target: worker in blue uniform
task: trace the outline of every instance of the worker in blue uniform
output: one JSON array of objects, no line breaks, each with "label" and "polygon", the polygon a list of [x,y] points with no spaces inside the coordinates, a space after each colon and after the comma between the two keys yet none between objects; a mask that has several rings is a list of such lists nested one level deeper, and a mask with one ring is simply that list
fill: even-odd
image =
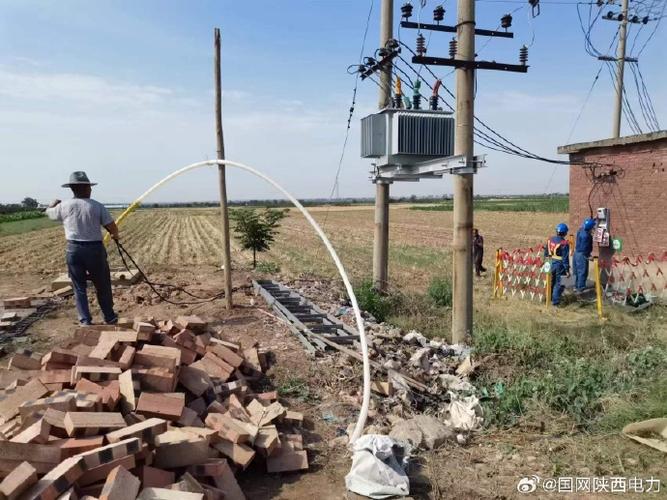
[{"label": "worker in blue uniform", "polygon": [[566,237],[569,230],[567,224],[561,223],[556,226],[556,235],[550,238],[547,242],[544,252],[545,258],[549,259],[551,266],[550,270],[551,276],[551,291],[552,305],[556,306],[559,305],[561,297],[564,287],[561,283],[562,276],[570,276],[569,251],[570,253],[569,243]]},{"label": "worker in blue uniform", "polygon": [[575,250],[573,258],[573,264],[575,279],[575,291],[580,292],[585,289],[589,270],[589,261],[593,248],[593,239],[592,230],[595,228],[596,222],[593,218],[586,218],[577,233],[576,237]]}]

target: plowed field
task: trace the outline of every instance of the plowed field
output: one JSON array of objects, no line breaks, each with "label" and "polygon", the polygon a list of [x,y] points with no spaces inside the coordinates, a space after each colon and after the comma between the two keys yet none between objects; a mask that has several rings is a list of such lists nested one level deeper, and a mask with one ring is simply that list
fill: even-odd
[{"label": "plowed field", "polygon": [[[156,209],[138,211],[130,217],[121,229],[123,244],[146,269],[164,266],[217,265],[220,261],[220,245],[221,237],[218,211],[213,209]],[[452,214],[448,212],[431,212],[417,211],[401,206],[392,208],[390,215],[390,274],[394,285],[421,289],[431,275],[444,272],[450,267],[449,246],[452,235]],[[373,210],[369,207],[313,209],[314,216],[323,226],[341,257],[348,271],[356,278],[367,276],[372,266]],[[269,261],[279,264],[282,271],[292,274],[311,273],[333,277],[334,268],[319,240],[299,213],[292,211],[284,221],[278,237],[271,251],[260,256],[260,261]],[[0,237],[0,271],[9,272],[55,273],[63,270],[64,241],[61,227],[55,227],[24,234]],[[554,225],[564,218],[565,214],[499,212],[481,212],[475,222],[486,239],[487,265],[491,262],[496,247],[512,248],[530,246],[542,241],[551,231]],[[234,241],[233,260],[238,267],[247,266],[250,252],[242,252]],[[111,265],[117,268],[121,265],[114,248],[109,246]]]}]

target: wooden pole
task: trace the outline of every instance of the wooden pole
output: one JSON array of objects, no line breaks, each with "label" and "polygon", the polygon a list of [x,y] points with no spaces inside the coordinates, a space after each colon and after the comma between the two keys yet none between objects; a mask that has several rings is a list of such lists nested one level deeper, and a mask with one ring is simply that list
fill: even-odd
[{"label": "wooden pole", "polygon": [[[388,291],[388,261],[389,239],[389,202],[390,184],[386,181],[376,181],[374,242],[373,251],[373,275],[374,287],[379,291]],[[382,0],[380,19],[380,46],[384,47],[386,43],[393,35],[393,0]],[[380,72],[379,110],[389,106],[391,94],[391,62]]]},{"label": "wooden pole", "polygon": [[[226,308],[231,310],[233,306],[232,295],[232,275],[229,222],[226,187],[226,168],[223,164],[218,166],[219,178],[220,206],[221,210],[222,222],[223,259],[224,273],[224,282],[225,300]],[[225,154],[221,113],[222,103],[221,76],[221,47],[220,32],[219,28],[214,28],[214,66],[215,88],[216,93],[215,104],[216,135],[217,143],[217,157],[220,161],[225,159]]]},{"label": "wooden pole", "polygon": [[[453,195],[454,199],[453,214],[453,295],[452,318],[452,343],[466,343],[472,334],[473,314],[473,281],[472,248],[473,210],[473,173],[465,173],[453,175]],[[474,81],[475,69],[461,67],[456,69],[456,129],[454,155],[464,155],[467,166],[472,166],[474,154],[473,134],[474,130]],[[474,0],[458,0],[457,45],[457,59],[473,62],[475,56],[475,9]]]}]

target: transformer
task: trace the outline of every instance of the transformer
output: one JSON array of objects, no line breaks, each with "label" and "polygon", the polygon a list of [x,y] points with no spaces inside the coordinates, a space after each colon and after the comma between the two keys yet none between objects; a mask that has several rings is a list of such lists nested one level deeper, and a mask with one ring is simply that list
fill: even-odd
[{"label": "transformer", "polygon": [[450,112],[441,111],[396,109],[385,109],[365,117],[361,121],[361,157],[377,159],[376,163],[377,167],[388,166],[413,166],[421,162],[453,156],[455,124]]}]

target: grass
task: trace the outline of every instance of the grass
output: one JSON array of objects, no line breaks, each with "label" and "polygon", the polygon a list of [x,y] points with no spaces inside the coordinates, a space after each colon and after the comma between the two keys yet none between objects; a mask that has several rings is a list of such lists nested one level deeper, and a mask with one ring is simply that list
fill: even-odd
[{"label": "grass", "polygon": [[45,217],[39,217],[41,218],[36,218],[3,222],[0,223],[0,237],[10,235],[20,234],[28,232],[56,226],[58,222],[49,219]]},{"label": "grass", "polygon": [[41,218],[45,217],[45,213],[40,211],[32,210],[27,210],[25,211],[14,212],[12,213],[0,214],[0,223],[18,221]]},{"label": "grass", "polygon": [[[474,210],[496,211],[527,212],[539,212],[562,213],[568,212],[569,208],[569,199],[567,195],[558,195],[554,196],[537,196],[517,197],[498,199],[478,199],[474,200]],[[435,205],[423,206],[412,206],[411,210],[432,211],[453,211],[453,202],[449,200]]]},{"label": "grass", "polygon": [[502,427],[512,426],[522,418],[539,408],[571,419],[576,426],[592,431],[612,428],[616,430],[632,421],[664,415],[667,405],[664,395],[667,391],[657,389],[657,385],[667,377],[667,345],[654,336],[652,324],[638,332],[629,349],[626,343],[625,332],[612,328],[576,332],[559,329],[557,325],[531,327],[527,325],[515,326],[496,323],[476,328],[475,350],[479,358],[491,355],[497,360],[496,364],[483,368],[476,382],[486,396],[487,423]]}]

